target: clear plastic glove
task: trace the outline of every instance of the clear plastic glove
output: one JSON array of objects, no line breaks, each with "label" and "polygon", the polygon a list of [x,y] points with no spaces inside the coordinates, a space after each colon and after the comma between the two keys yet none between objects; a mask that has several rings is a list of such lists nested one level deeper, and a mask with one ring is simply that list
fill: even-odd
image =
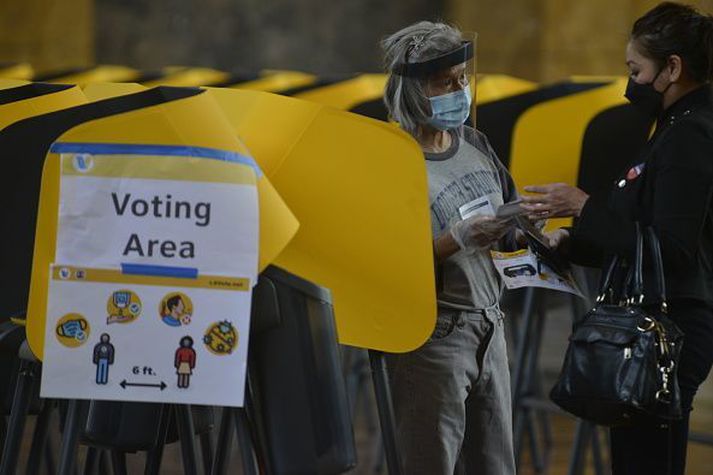
[{"label": "clear plastic glove", "polygon": [[503,237],[507,232],[513,228],[514,222],[509,218],[505,219],[501,219],[491,216],[476,216],[459,221],[450,228],[450,232],[453,238],[459,246],[461,250],[474,249],[483,249],[488,247]]},{"label": "clear plastic glove", "polygon": [[558,249],[566,244],[569,239],[570,235],[569,230],[561,228],[559,229],[545,233],[545,237],[549,240],[550,248],[554,249]]}]

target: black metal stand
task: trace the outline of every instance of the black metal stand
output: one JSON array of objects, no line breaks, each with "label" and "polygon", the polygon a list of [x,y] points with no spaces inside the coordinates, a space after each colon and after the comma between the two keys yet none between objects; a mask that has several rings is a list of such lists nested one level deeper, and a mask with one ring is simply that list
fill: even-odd
[{"label": "black metal stand", "polygon": [[2,454],[2,460],[0,464],[0,475],[13,475],[16,473],[19,455],[24,429],[35,377],[35,364],[29,361],[21,359],[18,374],[17,381],[10,414],[9,421]]},{"label": "black metal stand", "polygon": [[100,473],[107,474],[111,473],[111,466],[110,455],[109,450],[101,450],[99,456]]},{"label": "black metal stand", "polygon": [[234,417],[235,424],[237,431],[238,443],[240,448],[243,471],[243,475],[257,475],[257,470],[254,457],[254,451],[249,423],[247,416],[246,410],[242,408],[238,408],[231,411]]},{"label": "black metal stand", "polygon": [[[526,402],[541,396],[541,386],[538,373],[539,355],[543,336],[545,317],[543,310],[543,295],[537,294],[535,288],[528,288],[526,292],[522,320],[523,330],[516,341],[517,354],[516,365],[514,369],[513,394],[513,430],[516,458],[519,463],[525,436],[529,439],[529,445],[534,469],[536,473],[543,473],[548,465],[552,439],[548,436],[550,429],[548,416],[540,409],[532,406]],[[541,443],[537,427],[542,427],[543,443]]]},{"label": "black metal stand", "polygon": [[175,405],[176,417],[181,446],[184,469],[184,473],[188,475],[197,475],[198,471],[197,458],[197,453],[194,433],[195,435],[194,427],[190,405]]},{"label": "black metal stand", "polygon": [[515,362],[512,374],[512,393],[513,403],[512,408],[515,415],[518,412],[523,383],[523,377],[529,345],[529,337],[532,332],[534,323],[533,314],[535,302],[535,288],[526,288],[521,321],[519,325],[522,329],[518,332],[517,328],[513,329],[513,334],[516,338],[515,342]]},{"label": "black metal stand", "polygon": [[222,411],[221,415],[217,445],[211,475],[225,475],[230,461],[230,451],[232,443],[233,433],[232,408],[224,407]]},{"label": "black metal stand", "polygon": [[75,471],[76,455],[77,445],[79,436],[81,419],[82,407],[83,402],[78,400],[69,400],[65,422],[61,448],[60,455],[59,469],[58,471],[59,475],[74,475]]},{"label": "black metal stand", "polygon": [[55,453],[53,449],[53,440],[52,433],[49,433],[47,442],[45,446],[44,455],[47,470],[46,473],[52,474],[56,473]]},{"label": "black metal stand", "polygon": [[114,475],[127,475],[126,454],[122,451],[121,451],[112,448],[111,452],[112,470]]},{"label": "black metal stand", "polygon": [[26,475],[35,475],[39,474],[41,464],[47,443],[49,431],[49,426],[51,417],[54,407],[54,400],[45,400],[41,410],[36,420],[36,424],[33,435],[26,471]]},{"label": "black metal stand", "polygon": [[200,443],[201,455],[205,474],[209,474],[212,472],[213,456],[214,451],[213,446],[212,434],[211,431],[207,431],[199,435]]},{"label": "black metal stand", "polygon": [[385,355],[381,352],[373,350],[369,350],[369,356],[372,372],[373,383],[379,415],[388,471],[390,475],[401,475],[401,465],[396,442],[395,423],[395,419],[385,360]]},{"label": "black metal stand", "polygon": [[100,449],[93,447],[88,447],[86,454],[84,465],[84,475],[92,475],[97,473],[97,469],[99,462],[100,453]]},{"label": "black metal stand", "polygon": [[157,444],[155,447],[147,452],[147,457],[144,471],[145,475],[158,475],[160,471],[165,443],[167,435],[169,423],[173,409],[171,405],[163,404],[161,407],[161,413]]}]

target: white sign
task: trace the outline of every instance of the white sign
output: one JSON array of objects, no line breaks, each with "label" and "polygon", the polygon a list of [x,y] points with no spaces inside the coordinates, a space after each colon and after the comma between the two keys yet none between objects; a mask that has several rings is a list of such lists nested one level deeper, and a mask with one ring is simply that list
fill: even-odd
[{"label": "white sign", "polygon": [[[75,263],[97,268],[114,267],[126,263],[146,265],[197,268],[206,273],[236,275],[252,269],[251,279],[256,277],[258,238],[257,229],[246,230],[246,223],[258,222],[256,188],[252,186],[238,186],[234,184],[161,179],[128,179],[109,177],[71,175],[62,177],[56,262]],[[102,157],[94,157],[94,162],[100,161]]]},{"label": "white sign", "polygon": [[237,406],[243,405],[250,320],[251,290],[257,279],[258,245],[258,210],[255,168],[245,156],[231,157],[231,152],[194,148],[98,144],[69,144],[72,153],[62,153],[62,144],[54,144],[61,157],[60,203],[56,252],[49,288],[41,395],[50,398],[90,399]]}]

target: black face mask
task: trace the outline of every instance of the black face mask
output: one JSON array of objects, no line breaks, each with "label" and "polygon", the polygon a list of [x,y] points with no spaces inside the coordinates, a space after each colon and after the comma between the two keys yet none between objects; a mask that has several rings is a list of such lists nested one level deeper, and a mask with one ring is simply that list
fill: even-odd
[{"label": "black face mask", "polygon": [[635,82],[630,76],[624,96],[635,106],[648,116],[656,117],[661,113],[663,106],[663,95],[669,86],[662,92],[657,91],[653,86],[663,69],[662,67],[651,82],[642,84]]}]

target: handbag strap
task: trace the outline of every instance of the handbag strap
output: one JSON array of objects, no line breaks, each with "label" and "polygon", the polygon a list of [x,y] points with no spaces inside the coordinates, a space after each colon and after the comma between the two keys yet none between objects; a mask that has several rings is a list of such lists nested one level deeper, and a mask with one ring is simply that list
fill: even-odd
[{"label": "handbag strap", "polygon": [[608,267],[602,274],[600,279],[599,292],[595,302],[601,303],[604,302],[612,284],[613,277],[615,273],[621,266],[622,258],[618,255],[614,255],[611,259]]},{"label": "handbag strap", "polygon": [[638,299],[643,299],[642,263],[643,261],[643,237],[640,225],[637,221],[635,224],[636,238],[635,255],[633,261],[633,265],[626,265],[626,259],[619,255],[615,255],[612,257],[609,265],[603,273],[600,281],[599,292],[596,301],[600,303],[604,302],[608,294],[610,294],[615,276],[622,268],[626,267],[627,271],[623,281],[621,296],[622,302],[630,304]]},{"label": "handbag strap", "polygon": [[658,237],[653,227],[649,226],[646,230],[647,246],[651,255],[654,268],[653,277],[657,283],[655,287],[657,294],[656,296],[661,306],[661,310],[666,314],[668,307],[667,302],[664,269],[660,243]]},{"label": "handbag strap", "polygon": [[644,258],[643,253],[644,244],[647,249],[653,270],[652,275],[657,302],[661,305],[661,310],[666,313],[667,309],[665,281],[662,255],[659,240],[653,227],[649,226],[642,233],[640,224],[637,221],[636,226],[637,239],[636,237],[636,253],[634,267],[634,273],[632,293],[631,298],[628,300],[629,304],[640,305],[644,299],[643,262]]},{"label": "handbag strap", "polygon": [[643,275],[643,257],[644,237],[641,230],[641,226],[639,222],[635,222],[635,226],[636,238],[634,263],[632,271],[632,278],[633,280],[630,297],[628,300],[629,304],[633,303],[640,304],[643,300],[644,296]]}]

